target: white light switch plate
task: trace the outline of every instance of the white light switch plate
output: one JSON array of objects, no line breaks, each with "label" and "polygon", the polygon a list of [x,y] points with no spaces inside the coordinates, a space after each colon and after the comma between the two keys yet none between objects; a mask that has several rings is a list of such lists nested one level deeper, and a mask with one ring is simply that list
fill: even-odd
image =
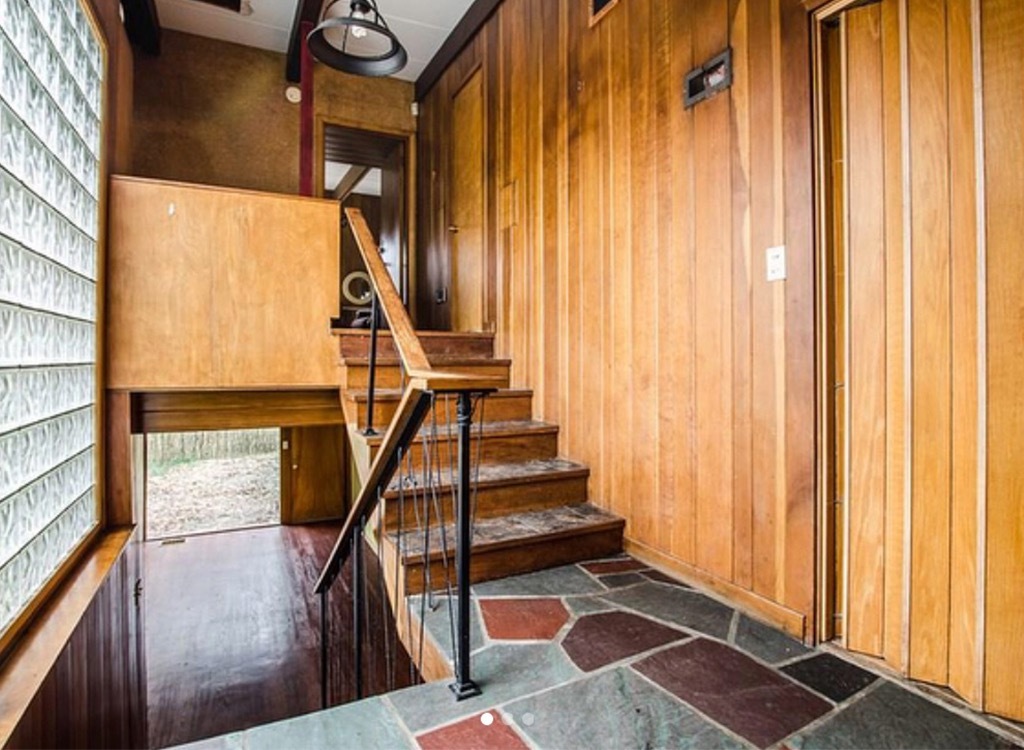
[{"label": "white light switch plate", "polygon": [[777,246],[766,249],[766,277],[768,282],[786,279],[786,251],[785,246]]}]

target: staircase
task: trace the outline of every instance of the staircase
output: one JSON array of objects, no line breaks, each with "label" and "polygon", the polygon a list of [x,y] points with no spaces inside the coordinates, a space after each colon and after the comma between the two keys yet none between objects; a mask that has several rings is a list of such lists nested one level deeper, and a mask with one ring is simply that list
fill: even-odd
[{"label": "staircase", "polygon": [[[473,583],[613,554],[621,551],[624,522],[587,502],[587,467],[558,457],[558,426],[532,419],[532,391],[509,388],[510,360],[494,358],[492,333],[416,332],[431,364],[452,373],[497,376],[504,387],[487,397],[474,415],[472,459],[480,459],[476,486],[471,573]],[[412,502],[399,503],[399,479],[395,479],[384,494],[380,549],[388,571],[405,595],[423,592],[429,578],[431,589],[445,586],[441,531],[436,515],[431,515],[429,541]],[[369,330],[337,330],[341,357],[342,400],[358,474],[364,478],[384,436],[361,434],[368,417]],[[438,493],[446,523],[449,553],[453,552],[453,511],[451,481],[447,467],[456,461],[455,401],[440,396],[421,429],[437,436],[435,465],[443,466]],[[381,433],[394,416],[402,394],[400,359],[390,336],[384,331],[379,337],[373,423]],[[414,476],[421,477],[424,458],[422,440],[409,450]],[[404,495],[416,488],[407,483]],[[430,555],[422,554],[427,543]],[[397,558],[400,570],[391,562]]]}]

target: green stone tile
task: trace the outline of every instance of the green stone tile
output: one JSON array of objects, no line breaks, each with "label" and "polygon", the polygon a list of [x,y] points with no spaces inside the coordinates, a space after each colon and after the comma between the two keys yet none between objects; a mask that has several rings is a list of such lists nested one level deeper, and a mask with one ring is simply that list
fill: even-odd
[{"label": "green stone tile", "polygon": [[795,750],[818,748],[833,748],[837,750],[859,750],[863,748],[874,748],[878,750],[897,750],[923,748],[934,750],[963,750],[977,748],[1011,748],[1015,745],[990,731],[922,697],[888,681],[861,698],[855,701],[823,723],[788,740],[786,744]]},{"label": "green stone tile", "polygon": [[570,565],[478,584],[473,586],[473,593],[478,596],[562,596],[601,593],[607,590],[589,575],[574,565]]},{"label": "green stone tile", "polygon": [[769,663],[774,664],[804,654],[810,653],[810,649],[797,640],[777,629],[744,616],[741,616],[735,639],[735,645],[753,655]]},{"label": "green stone tile", "polygon": [[721,603],[692,590],[654,582],[608,593],[601,598],[605,601],[694,630],[722,639],[727,637],[733,613],[732,609]]},{"label": "green stone tile", "polygon": [[472,676],[484,693],[480,696],[457,702],[448,687],[448,681],[441,681],[413,687],[391,694],[388,698],[403,721],[416,734],[444,723],[485,710],[519,697],[564,683],[582,674],[555,644],[500,644],[488,648],[474,656],[472,662]]},{"label": "green stone tile", "polygon": [[615,605],[593,596],[574,596],[563,599],[565,604],[570,613],[578,617],[583,615],[609,611],[613,611],[616,609]]},{"label": "green stone tile", "polygon": [[[449,661],[453,661],[453,649],[451,622],[449,618],[448,597],[437,594],[435,601],[437,608],[433,610],[426,606],[425,627],[441,651],[448,657]],[[470,630],[471,650],[475,651],[485,645],[485,640],[477,606],[474,601],[470,608]],[[409,596],[410,606],[414,617],[418,619],[421,613],[421,595]],[[453,597],[451,604],[451,616],[456,616],[457,597]]]},{"label": "green stone tile", "polygon": [[628,668],[621,667],[512,703],[504,708],[519,730],[541,748],[558,748],[566,750],[601,748],[676,748],[680,749],[743,748],[747,746],[706,721],[685,705],[638,676]]},{"label": "green stone tile", "polygon": [[397,718],[379,697],[366,700],[284,721],[255,728],[243,733],[243,747],[247,750],[334,750],[341,748],[379,749],[394,750],[415,747],[408,735],[403,731]]}]

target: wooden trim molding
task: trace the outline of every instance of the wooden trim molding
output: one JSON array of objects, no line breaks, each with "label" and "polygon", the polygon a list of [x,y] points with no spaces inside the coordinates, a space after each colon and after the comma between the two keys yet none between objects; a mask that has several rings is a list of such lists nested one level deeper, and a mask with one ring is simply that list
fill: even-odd
[{"label": "wooden trim molding", "polygon": [[73,574],[52,595],[46,598],[45,605],[14,646],[9,656],[0,665],[0,747],[6,746],[17,726],[111,570],[125,549],[134,531],[134,527],[124,527],[102,533],[96,542],[85,549],[82,558],[74,558]]}]

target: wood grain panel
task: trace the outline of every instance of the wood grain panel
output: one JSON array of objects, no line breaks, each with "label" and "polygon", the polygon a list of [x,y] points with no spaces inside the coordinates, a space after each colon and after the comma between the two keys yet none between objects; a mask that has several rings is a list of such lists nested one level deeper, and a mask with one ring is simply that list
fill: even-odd
[{"label": "wood grain panel", "polygon": [[981,25],[984,94],[985,204],[987,316],[987,457],[986,472],[988,509],[986,538],[985,657],[984,685],[986,710],[1024,719],[1024,695],[1020,681],[1020,665],[1024,663],[1024,599],[1020,591],[1021,572],[1024,568],[1024,469],[1024,402],[1019,391],[1024,373],[1024,309],[1021,304],[1024,257],[1019,246],[1024,220],[1024,194],[1020,183],[1024,162],[1024,147],[1020,130],[1024,115],[1024,6],[1016,0],[991,0],[982,4]]},{"label": "wood grain panel", "polygon": [[910,207],[912,303],[911,325],[912,345],[912,518],[910,606],[910,676],[944,685],[948,674],[950,570],[950,486],[951,462],[949,437],[951,428],[950,242],[947,77],[945,56],[935,51],[946,47],[946,12],[944,0],[917,0],[909,4],[907,21],[909,32],[908,68],[910,133]]},{"label": "wood grain panel", "polygon": [[977,212],[978,185],[975,164],[974,81],[972,23],[972,4],[970,0],[947,0],[947,67],[949,74],[950,239],[952,387],[951,507],[949,647],[949,685],[977,707],[981,702],[978,628],[979,550],[978,546],[979,396],[979,334]]},{"label": "wood grain panel", "polygon": [[[480,65],[489,86],[486,136],[497,158],[487,180],[497,199],[493,253],[499,260],[495,309],[497,354],[513,359],[512,382],[536,389],[536,415],[559,423],[561,453],[588,462],[594,501],[628,518],[628,536],[717,580],[808,613],[813,601],[813,401],[787,393],[810,391],[813,376],[811,186],[798,178],[810,165],[809,91],[806,13],[798,1],[702,0],[693,4],[658,0],[612,14],[590,29],[583,3],[507,0],[421,103],[419,193],[434,196],[418,212],[424,251],[420,283],[439,285],[447,272],[444,216],[451,134],[446,132],[452,97],[473,65]],[[731,44],[739,71],[732,90],[684,111],[678,84],[690,69]],[[794,247],[789,280],[772,286],[763,280],[763,251],[777,243]],[[451,325],[448,307],[423,294],[419,298],[420,322],[441,328]],[[792,90],[792,107],[783,102],[782,91]]]},{"label": "wood grain panel", "polygon": [[886,496],[886,392],[885,369],[886,323],[885,235],[884,192],[878,189],[884,182],[884,152],[878,148],[883,133],[882,66],[880,6],[876,4],[844,13],[846,104],[846,203],[847,258],[845,280],[849,314],[847,375],[849,463],[846,501],[849,545],[848,558],[849,593],[844,633],[849,649],[881,656],[884,627],[884,547]]},{"label": "wood grain panel", "polygon": [[311,425],[344,424],[344,418],[337,389],[310,389],[295,391],[180,391],[144,392],[133,394],[135,404],[134,429],[147,433],[287,427]]},{"label": "wood grain panel", "polygon": [[903,125],[902,61],[900,23],[901,0],[883,0],[881,7],[883,71],[882,86],[885,164],[884,194],[885,198],[886,289],[886,473],[884,658],[897,669],[904,669],[905,598],[904,519],[909,501],[907,475],[907,368],[908,356],[906,336],[906,278],[904,238],[904,183],[902,129]]},{"label": "wood grain panel", "polygon": [[339,246],[338,206],[330,202],[115,177],[111,183],[109,271],[109,387],[126,389],[327,386],[337,383],[336,356],[328,325],[338,310]]},{"label": "wood grain panel", "polygon": [[[695,344],[697,352],[696,389],[697,452],[700,457],[697,466],[697,565],[726,580],[732,580],[733,510],[733,439],[734,419],[732,397],[733,349],[732,345],[731,176],[722,167],[730,152],[730,97],[719,95],[694,109],[695,183],[701,187],[694,195],[695,231],[695,261],[700,280],[695,292],[697,314]],[[729,42],[727,5],[719,0],[700,0],[694,4],[694,56],[697,61],[705,60],[721,51]]]}]

